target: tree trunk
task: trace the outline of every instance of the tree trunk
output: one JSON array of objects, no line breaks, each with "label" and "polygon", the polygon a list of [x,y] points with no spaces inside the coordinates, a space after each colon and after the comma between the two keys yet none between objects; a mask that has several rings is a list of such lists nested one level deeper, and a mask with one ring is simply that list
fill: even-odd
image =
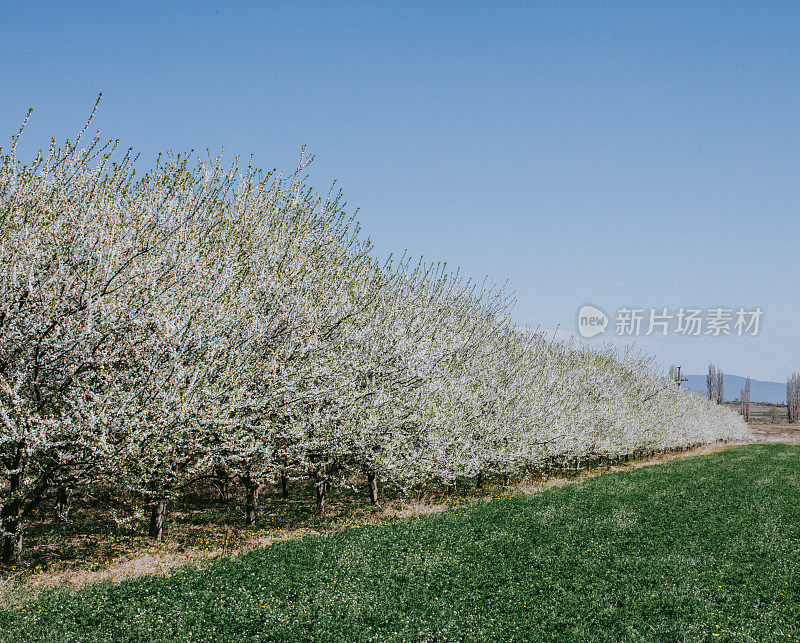
[{"label": "tree trunk", "polygon": [[281,489],[281,496],[284,500],[288,499],[289,495],[288,486],[288,478],[286,474],[282,474],[280,479]]},{"label": "tree trunk", "polygon": [[22,449],[18,447],[12,466],[18,472],[9,476],[8,496],[11,500],[5,502],[0,510],[0,527],[9,534],[3,537],[2,562],[15,564],[20,562],[22,551],[22,538],[21,515],[23,504],[20,496],[23,479],[23,460]]},{"label": "tree trunk", "polygon": [[325,516],[327,494],[328,490],[328,482],[317,475],[315,475],[315,480],[317,511],[318,516]]},{"label": "tree trunk", "polygon": [[218,466],[215,470],[216,477],[214,483],[219,493],[219,501],[224,504],[227,504],[230,500],[230,477],[227,470],[224,466]]},{"label": "tree trunk", "polygon": [[55,517],[55,521],[59,523],[67,523],[69,520],[69,491],[65,486],[61,485],[56,489]]},{"label": "tree trunk", "polygon": [[476,479],[476,487],[478,488],[482,488],[484,484],[484,476],[483,472],[479,472]]},{"label": "tree trunk", "polygon": [[22,532],[17,521],[6,522],[6,529],[11,533],[3,538],[2,562],[10,564],[17,564],[21,561],[23,538]]},{"label": "tree trunk", "polygon": [[254,527],[257,523],[258,511],[258,500],[260,488],[260,485],[249,479],[244,479],[243,482],[247,491],[246,502],[246,526]]},{"label": "tree trunk", "polygon": [[9,534],[3,537],[2,562],[12,564],[16,564],[20,562],[22,550],[22,532],[19,515],[21,507],[21,503],[18,499],[14,499],[3,506],[0,516],[0,526]]},{"label": "tree trunk", "polygon": [[157,540],[161,540],[163,536],[163,526],[166,506],[166,502],[162,500],[157,502],[151,506],[151,512],[149,528],[149,537]]},{"label": "tree trunk", "polygon": [[367,475],[369,491],[370,502],[373,504],[377,504],[378,498],[378,488],[377,477],[374,472],[369,472]]},{"label": "tree trunk", "polygon": [[503,483],[505,487],[510,486],[511,482],[511,479],[509,475],[505,475],[503,479]]}]

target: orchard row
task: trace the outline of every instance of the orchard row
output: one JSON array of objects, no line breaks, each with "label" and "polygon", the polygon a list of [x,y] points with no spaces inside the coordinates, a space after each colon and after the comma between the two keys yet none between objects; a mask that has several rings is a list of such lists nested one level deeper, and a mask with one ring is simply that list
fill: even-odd
[{"label": "orchard row", "polygon": [[374,498],[383,482],[408,488],[488,475],[506,476],[580,458],[627,455],[641,449],[667,449],[747,434],[742,418],[664,379],[643,355],[557,343],[541,333],[515,328],[509,317],[510,300],[501,289],[476,285],[441,266],[413,262],[406,258],[378,261],[337,194],[317,195],[305,182],[307,159],[289,176],[238,164],[224,168],[219,160],[165,155],[141,178],[134,171],[134,157],[98,140],[53,145],[26,165],[16,159],[17,135],[3,152],[0,175],[0,521],[6,561],[20,557],[24,526],[45,499],[62,497],[78,486],[109,483],[136,495],[151,511],[151,535],[159,537],[167,505],[197,478],[211,476],[237,481],[247,489],[249,520],[255,520],[259,487],[267,483],[310,478],[322,512],[329,489],[366,477]]}]

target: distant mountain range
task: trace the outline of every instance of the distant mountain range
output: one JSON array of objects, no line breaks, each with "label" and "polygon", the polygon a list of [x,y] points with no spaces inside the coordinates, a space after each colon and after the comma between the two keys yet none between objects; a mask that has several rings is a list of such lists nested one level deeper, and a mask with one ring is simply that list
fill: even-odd
[{"label": "distant mountain range", "polygon": [[[786,382],[780,382],[751,380],[751,402],[786,403]],[[744,377],[725,373],[723,381],[724,387],[724,401],[732,401],[740,398],[740,391],[744,387],[746,378]],[[707,395],[706,375],[686,375],[687,381],[683,383],[684,387],[702,394]]]}]

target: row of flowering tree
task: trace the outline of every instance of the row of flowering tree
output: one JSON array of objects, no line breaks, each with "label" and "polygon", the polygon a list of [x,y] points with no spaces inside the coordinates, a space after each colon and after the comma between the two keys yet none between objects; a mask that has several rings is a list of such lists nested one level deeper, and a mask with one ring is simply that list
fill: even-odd
[{"label": "row of flowering tree", "polygon": [[441,267],[400,259],[378,261],[336,194],[318,195],[305,184],[306,158],[292,175],[265,173],[251,167],[165,154],[145,176],[135,176],[132,156],[81,134],[75,142],[52,146],[25,165],[16,158],[18,134],[0,155],[0,527],[3,560],[14,561],[21,555],[25,523],[51,501],[62,503],[78,486],[109,485],[135,495],[150,511],[150,535],[160,539],[168,504],[201,477],[245,488],[247,522],[256,523],[260,488],[302,478],[314,486],[321,513],[332,488],[365,481],[373,502],[386,482],[406,488],[496,476],[509,477],[554,464],[565,466],[581,458],[618,457],[643,449],[666,449],[746,434],[740,417],[664,380],[643,356],[548,341],[542,334],[516,329],[509,320],[509,301],[503,291],[474,285]]}]

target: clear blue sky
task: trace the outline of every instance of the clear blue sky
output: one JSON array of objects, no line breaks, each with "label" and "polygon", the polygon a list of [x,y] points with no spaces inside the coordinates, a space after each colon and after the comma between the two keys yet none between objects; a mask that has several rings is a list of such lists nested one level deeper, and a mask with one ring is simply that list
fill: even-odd
[{"label": "clear blue sky", "polygon": [[577,308],[590,302],[613,314],[619,306],[663,307],[762,306],[762,334],[755,338],[645,338],[639,346],[691,372],[703,372],[710,359],[731,373],[781,381],[800,366],[800,256],[798,252],[800,173],[800,2],[464,3],[155,2],[99,3],[29,1],[1,3],[0,132],[7,141],[30,105],[35,108],[22,155],[79,129],[98,92],[105,93],[97,124],[105,134],[135,147],[149,164],[159,150],[224,149],[231,156],[252,154],[260,167],[292,169],[304,144],[317,158],[311,180],[323,191],[336,179],[380,253],[403,251],[463,267],[464,274],[508,283],[518,296],[515,318],[521,324],[574,331]]}]

